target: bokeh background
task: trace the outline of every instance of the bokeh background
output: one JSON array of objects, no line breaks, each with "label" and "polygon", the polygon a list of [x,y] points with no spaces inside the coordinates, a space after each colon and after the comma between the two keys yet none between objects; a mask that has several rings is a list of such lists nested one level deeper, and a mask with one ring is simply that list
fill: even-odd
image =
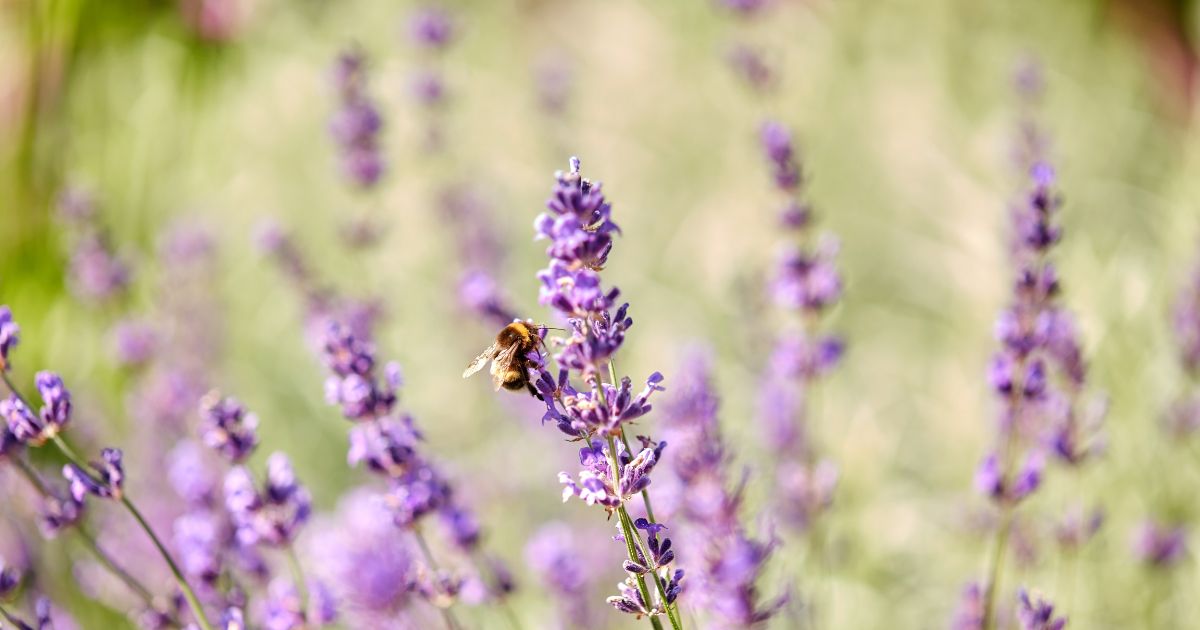
[{"label": "bokeh background", "polygon": [[[207,329],[211,344],[173,349],[260,415],[264,450],[288,451],[323,512],[363,476],[345,465],[346,423],[322,398],[323,371],[306,343],[302,299],[255,244],[254,232],[268,218],[287,228],[323,283],[382,301],[379,350],[405,368],[403,401],[487,528],[487,546],[513,564],[522,585],[515,606],[528,627],[543,627],[554,605],[522,560],[531,533],[553,519],[575,523],[586,547],[606,548],[609,533],[594,508],[560,501],[556,472],[573,469],[575,454],[531,402],[494,395],[483,379],[463,381],[459,372],[496,332],[461,307],[457,295],[459,228],[441,217],[437,199],[447,185],[467,186],[483,201],[509,256],[493,271],[525,315],[544,320],[533,275],[545,259],[530,227],[568,155],[580,155],[586,175],[603,181],[623,231],[604,274],[630,302],[635,321],[620,366],[630,375],[677,371],[684,349],[698,343],[714,348],[723,427],[749,476],[747,522],[773,490],[757,469],[766,453],[754,417],[771,321],[761,316],[760,289],[778,242],[775,198],[755,134],[760,120],[770,115],[796,130],[821,228],[838,236],[847,291],[831,322],[850,344],[844,365],[821,386],[809,422],[842,474],[835,505],[828,515],[829,562],[813,564],[799,539],[784,535],[764,587],[812,595],[828,628],[939,628],[948,625],[963,583],[979,577],[987,546],[974,522],[985,504],[970,488],[974,468],[991,441],[996,408],[985,379],[995,317],[1010,288],[1007,206],[1020,182],[1010,157],[1019,111],[1012,73],[1032,59],[1042,67],[1047,92],[1038,112],[1064,192],[1065,239],[1057,253],[1067,304],[1078,316],[1091,366],[1090,389],[1108,398],[1107,453],[1080,475],[1048,473],[1046,490],[1024,509],[1053,516],[1074,496],[1104,505],[1105,527],[1073,563],[1049,550],[1005,578],[1053,594],[1078,628],[1190,628],[1200,610],[1191,560],[1164,572],[1138,564],[1129,547],[1133,528],[1147,516],[1194,523],[1200,463],[1194,446],[1165,437],[1159,420],[1183,384],[1170,331],[1170,304],[1200,252],[1200,144],[1194,124],[1195,3],[1175,2],[878,0],[776,1],[767,20],[742,20],[710,1],[447,1],[461,36],[440,61],[450,96],[439,118],[444,150],[432,154],[423,146],[430,114],[412,99],[407,81],[424,60],[404,37],[408,2],[293,0],[8,0],[0,3],[0,302],[11,305],[22,328],[17,377],[30,382],[34,369],[58,369],[76,393],[78,439],[131,446],[156,429],[138,421],[140,374],[113,361],[113,326],[124,319],[175,316],[173,327]],[[330,78],[333,59],[352,43],[367,53],[373,95],[386,121],[381,144],[389,169],[376,193],[359,194],[342,178],[327,124],[338,103]],[[74,240],[55,202],[69,185],[88,191],[113,248],[133,273],[128,296],[102,303],[80,299],[67,279]],[[126,621],[75,584],[68,543],[38,544],[43,587],[86,628],[128,628]],[[746,39],[770,48],[782,81],[771,100],[750,94],[724,62],[728,45]],[[165,241],[181,224],[205,230],[215,245],[205,269],[181,282]],[[538,104],[538,83],[548,63],[567,75],[565,110],[553,115]],[[370,248],[348,249],[338,230],[368,212],[382,238]],[[615,561],[596,581],[596,605],[622,574]],[[470,627],[505,627],[485,609],[462,613]],[[8,527],[32,532],[20,509],[4,507]],[[636,627],[633,619],[604,611],[609,627]],[[157,471],[133,461],[134,486]],[[798,627],[789,613],[771,627]]]}]

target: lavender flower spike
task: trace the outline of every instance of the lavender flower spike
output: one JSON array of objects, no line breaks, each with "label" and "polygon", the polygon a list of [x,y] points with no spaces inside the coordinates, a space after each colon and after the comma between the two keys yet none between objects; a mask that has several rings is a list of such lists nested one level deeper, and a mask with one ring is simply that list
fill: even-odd
[{"label": "lavender flower spike", "polygon": [[[665,615],[676,630],[682,628],[675,604],[684,572],[666,566],[675,559],[668,542],[657,539],[662,525],[647,520],[638,529],[626,508],[626,503],[641,493],[648,513],[652,513],[646,487],[667,443],[640,436],[642,447],[635,454],[625,435],[625,427],[650,411],[649,396],[662,389],[662,374],[651,374],[642,393],[634,395],[631,378],[617,378],[611,362],[633,322],[627,304],[617,305],[618,289],[604,289],[599,273],[604,268],[619,229],[611,217],[612,209],[599,184],[581,177],[579,158],[571,158],[569,172],[557,172],[553,194],[534,224],[535,238],[548,240],[549,267],[539,272],[539,302],[558,311],[567,321],[567,337],[546,342],[559,351],[552,357],[559,367],[557,376],[547,369],[544,356],[531,357],[538,373],[535,386],[547,406],[542,420],[552,420],[561,431],[588,444],[578,452],[582,470],[576,479],[560,472],[564,500],[575,495],[588,504],[602,506],[610,515],[616,512],[628,558],[622,563],[629,577],[619,586],[620,594],[607,599],[617,610],[638,616],[648,616],[655,629],[663,627],[658,615]],[[571,381],[572,375],[584,384],[580,390]]]}]

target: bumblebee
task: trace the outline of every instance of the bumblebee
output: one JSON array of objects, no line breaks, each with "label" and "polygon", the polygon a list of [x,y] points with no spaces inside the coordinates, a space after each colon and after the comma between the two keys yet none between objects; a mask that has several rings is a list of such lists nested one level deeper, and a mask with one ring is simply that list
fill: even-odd
[{"label": "bumblebee", "polygon": [[514,321],[499,332],[492,344],[473,360],[463,373],[463,378],[467,378],[479,371],[491,360],[490,372],[497,391],[502,387],[511,391],[526,389],[539,400],[545,400],[529,380],[531,365],[529,354],[537,351],[543,340],[539,328],[530,321]]}]

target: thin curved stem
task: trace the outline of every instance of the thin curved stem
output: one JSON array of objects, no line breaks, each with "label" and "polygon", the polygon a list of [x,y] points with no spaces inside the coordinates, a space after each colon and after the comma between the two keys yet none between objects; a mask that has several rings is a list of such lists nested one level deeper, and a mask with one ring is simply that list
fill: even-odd
[{"label": "thin curved stem", "polygon": [[[156,547],[176,579],[177,583],[189,605],[196,620],[202,630],[214,630],[205,615],[203,607],[170,554],[139,511],[129,498],[122,494],[119,500],[134,518]],[[60,452],[84,474],[90,476],[89,467],[58,434],[50,436],[50,440]],[[12,394],[28,407],[28,403],[11,381],[7,373],[0,369],[0,377]]]},{"label": "thin curved stem", "polygon": [[[115,560],[101,549],[96,539],[87,529],[84,524],[80,522],[74,529],[82,541],[84,546],[97,560],[104,568],[120,580],[132,591],[142,599],[149,608],[155,608],[153,594],[134,577],[117,564]],[[41,496],[46,497],[51,496],[51,492],[34,469],[29,464],[21,454],[11,459],[16,467]],[[171,618],[170,622],[177,627],[182,626],[177,619]]]},{"label": "thin curved stem", "polygon": [[14,617],[9,611],[2,606],[0,606],[0,616],[19,630],[32,630],[30,627],[18,618]]},{"label": "thin curved stem", "polygon": [[[423,534],[419,528],[415,527],[411,530],[426,561],[430,568],[435,574],[440,573],[440,568]],[[452,611],[447,607],[443,607],[433,604],[439,610],[448,628],[456,630],[460,627]]]},{"label": "thin curved stem", "polygon": [[296,586],[299,598],[302,614],[307,620],[309,596],[304,573],[297,554],[293,545],[290,544],[286,546],[286,553]]},{"label": "thin curved stem", "polygon": [[198,598],[183,576],[182,572],[158,537],[146,521],[140,512],[127,496],[123,496],[119,499],[150,539],[162,556],[173,574],[182,592],[190,607],[197,622],[203,630],[213,630],[204,613],[203,608]]},{"label": "thin curved stem", "polygon": [[[622,504],[617,507],[618,516],[630,561],[640,564],[639,552],[640,542],[634,529],[626,508]],[[620,481],[614,440],[612,436],[606,436],[610,466],[612,470],[614,489],[619,493]],[[638,574],[635,578],[642,597],[648,606],[652,603],[650,593],[645,581],[644,575]],[[658,630],[662,630],[662,625],[655,615],[649,616],[652,625]],[[673,627],[678,628],[677,624],[672,620]],[[648,558],[643,552],[640,557]],[[657,576],[655,575],[657,587]]]}]

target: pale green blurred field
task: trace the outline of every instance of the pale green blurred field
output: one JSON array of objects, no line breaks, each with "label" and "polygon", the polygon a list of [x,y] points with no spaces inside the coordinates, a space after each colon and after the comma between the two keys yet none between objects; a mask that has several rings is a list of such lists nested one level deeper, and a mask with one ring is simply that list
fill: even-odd
[{"label": "pale green blurred field", "polygon": [[[819,576],[795,543],[781,547],[772,565],[803,594],[817,593],[831,628],[945,628],[962,584],[980,573],[985,546],[968,528],[969,515],[984,505],[971,489],[973,469],[989,443],[994,409],[984,378],[994,318],[1007,293],[1006,204],[1017,184],[1007,153],[1017,113],[1009,79],[1018,61],[1033,55],[1044,63],[1049,94],[1042,115],[1067,200],[1060,260],[1066,302],[1080,316],[1095,389],[1110,396],[1109,453],[1079,480],[1056,468],[1029,510],[1050,514],[1070,496],[1096,497],[1110,520],[1072,570],[1047,546],[1044,563],[1005,578],[1055,595],[1077,628],[1191,627],[1200,611],[1194,563],[1155,577],[1134,563],[1127,544],[1132,526],[1148,513],[1195,518],[1196,451],[1167,444],[1156,423],[1180,383],[1168,329],[1170,299],[1196,257],[1200,223],[1197,132],[1163,112],[1142,50],[1097,7],[1085,2],[956,2],[945,0],[783,2],[769,24],[740,26],[703,1],[453,2],[464,33],[444,64],[451,88],[447,156],[430,160],[418,150],[422,118],[405,93],[404,77],[417,60],[401,34],[408,3],[260,1],[236,41],[222,48],[189,44],[167,13],[144,29],[94,42],[73,65],[70,87],[36,144],[44,191],[70,180],[95,189],[120,251],[138,263],[134,309],[152,299],[155,234],[175,215],[195,216],[220,236],[220,292],[212,304],[227,328],[218,385],[259,413],[266,447],[289,451],[323,509],[362,476],[344,466],[346,423],[322,399],[320,367],[303,344],[300,300],[252,245],[254,225],[269,216],[294,229],[324,278],[348,290],[381,293],[389,314],[379,345],[407,371],[404,399],[486,523],[489,545],[519,567],[526,538],[542,521],[559,518],[595,523],[599,515],[576,502],[561,506],[555,474],[573,464],[574,452],[531,406],[495,397],[485,383],[460,380],[461,368],[492,335],[455,302],[452,235],[436,215],[432,196],[442,181],[470,179],[490,196],[512,254],[500,277],[530,316],[540,318],[534,274],[544,259],[530,226],[569,154],[580,155],[586,175],[603,181],[623,231],[604,276],[623,290],[636,321],[620,367],[635,377],[660,369],[670,380],[684,346],[699,341],[716,347],[725,430],[752,471],[764,452],[756,436],[754,394],[767,336],[746,297],[773,259],[775,204],[753,131],[767,112],[797,129],[822,226],[839,236],[848,290],[832,321],[851,344],[847,361],[822,390],[812,420],[844,479],[829,524],[834,560]],[[138,430],[123,421],[123,380],[106,356],[112,313],[80,305],[62,286],[64,250],[41,197],[0,202],[0,303],[11,304],[23,327],[22,368],[53,366],[77,389],[78,404],[113,420],[112,436]],[[372,88],[386,119],[384,149],[391,167],[379,199],[369,201],[348,191],[337,172],[326,122],[335,105],[328,69],[338,49],[359,41],[373,60]],[[756,103],[733,79],[721,56],[734,37],[750,37],[784,50],[784,90],[771,105]],[[536,108],[531,65],[544,54],[570,58],[578,76],[564,120],[549,120]],[[341,249],[334,227],[372,202],[391,227],[383,244],[356,260]],[[551,605],[527,575],[517,604],[532,628]],[[19,50],[18,7],[0,4],[0,51]],[[771,491],[751,476],[752,505]],[[480,628],[501,623],[465,614]],[[612,627],[636,627],[613,612]]]}]

